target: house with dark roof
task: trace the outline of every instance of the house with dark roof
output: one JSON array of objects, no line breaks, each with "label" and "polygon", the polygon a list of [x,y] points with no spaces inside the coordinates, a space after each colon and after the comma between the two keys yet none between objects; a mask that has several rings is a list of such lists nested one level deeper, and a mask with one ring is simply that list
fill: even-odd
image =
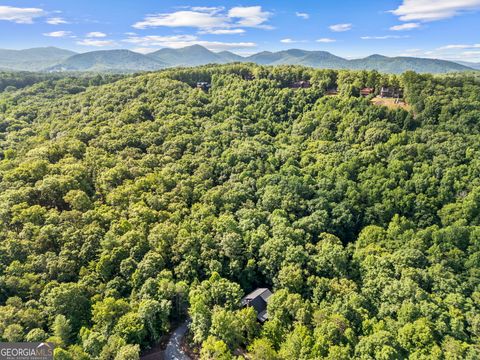
[{"label": "house with dark roof", "polygon": [[385,98],[401,98],[403,97],[403,93],[402,89],[387,87],[382,87],[380,93],[380,97]]},{"label": "house with dark roof", "polygon": [[338,88],[336,87],[331,87],[326,90],[326,95],[337,95],[338,93]]},{"label": "house with dark roof", "polygon": [[197,82],[197,89],[200,89],[206,92],[208,92],[211,87],[211,84],[207,82]]},{"label": "house with dark roof", "polygon": [[257,318],[259,322],[264,323],[268,319],[267,306],[268,300],[273,293],[267,288],[259,288],[242,298],[241,302],[241,306],[244,307],[250,306],[254,308],[257,314]]},{"label": "house with dark roof", "polygon": [[296,81],[298,82],[294,82],[290,87],[295,89],[300,88],[310,88],[311,86],[310,82],[308,81]]}]

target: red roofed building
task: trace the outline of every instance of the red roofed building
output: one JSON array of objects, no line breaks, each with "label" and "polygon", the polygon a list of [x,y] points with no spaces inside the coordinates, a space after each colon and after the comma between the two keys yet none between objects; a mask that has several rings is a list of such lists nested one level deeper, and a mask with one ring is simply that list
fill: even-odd
[{"label": "red roofed building", "polygon": [[364,88],[360,90],[360,95],[366,97],[374,93],[374,88]]}]

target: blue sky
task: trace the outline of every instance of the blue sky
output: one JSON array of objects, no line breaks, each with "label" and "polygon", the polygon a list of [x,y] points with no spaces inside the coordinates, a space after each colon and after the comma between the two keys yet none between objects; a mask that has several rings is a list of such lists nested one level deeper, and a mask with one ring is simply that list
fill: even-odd
[{"label": "blue sky", "polygon": [[208,0],[183,2],[164,0],[78,0],[73,1],[57,0],[0,0],[0,48],[18,49],[42,46],[56,46],[82,52],[104,49],[126,48],[145,53],[164,47],[180,47],[195,44],[200,44],[214,51],[228,50],[241,54],[249,54],[264,50],[275,51],[292,48],[330,51],[337,55],[351,58],[365,56],[376,53],[392,56],[416,56],[480,62],[480,0],[348,0],[326,1],[322,0],[302,1],[220,1]]}]

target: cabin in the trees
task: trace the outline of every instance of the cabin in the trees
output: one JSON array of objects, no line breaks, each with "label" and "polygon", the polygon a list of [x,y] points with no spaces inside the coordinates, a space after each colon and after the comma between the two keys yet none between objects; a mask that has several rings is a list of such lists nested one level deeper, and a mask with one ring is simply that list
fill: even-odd
[{"label": "cabin in the trees", "polygon": [[259,288],[244,297],[241,301],[241,306],[244,307],[250,306],[254,308],[257,314],[257,320],[263,324],[268,318],[267,310],[267,306],[268,300],[273,293],[267,288]]},{"label": "cabin in the trees", "polygon": [[208,92],[211,87],[211,84],[207,82],[197,82],[197,84],[196,88],[199,89],[204,90],[202,91]]},{"label": "cabin in the trees", "polygon": [[338,93],[338,88],[336,87],[331,87],[326,90],[326,95],[337,95]]},{"label": "cabin in the trees", "polygon": [[243,78],[243,79],[247,81],[251,81],[255,79],[255,76],[251,74],[246,74],[248,75],[244,75]]},{"label": "cabin in the trees", "polygon": [[308,81],[296,81],[298,82],[294,82],[290,87],[295,89],[302,88],[310,88],[311,86],[310,82]]},{"label": "cabin in the trees", "polygon": [[364,97],[366,97],[374,93],[374,88],[369,88],[367,87],[360,90],[360,95]]},{"label": "cabin in the trees", "polygon": [[401,89],[389,87],[382,87],[380,93],[380,97],[385,98],[402,98],[403,96],[403,92]]}]

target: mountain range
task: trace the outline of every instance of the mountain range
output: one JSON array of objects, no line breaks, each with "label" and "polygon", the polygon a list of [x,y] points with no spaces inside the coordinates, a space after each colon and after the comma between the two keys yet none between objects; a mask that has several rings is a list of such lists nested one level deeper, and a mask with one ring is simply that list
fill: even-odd
[{"label": "mountain range", "polygon": [[421,73],[439,73],[471,71],[480,69],[480,64],[411,57],[388,57],[380,55],[372,55],[365,58],[351,60],[336,56],[326,51],[311,51],[296,49],[274,52],[264,51],[247,57],[243,57],[227,51],[215,53],[199,45],[194,45],[178,49],[165,48],[148,54],[142,54],[127,50],[109,50],[95,51],[79,54],[72,51],[52,47],[21,50],[0,50],[0,69],[16,71],[44,71],[53,72],[68,71],[121,72],[149,71],[178,66],[193,66],[216,63],[221,64],[233,62],[246,62],[267,65],[300,65],[318,68],[364,70],[376,70],[387,73],[400,73],[411,70]]}]

